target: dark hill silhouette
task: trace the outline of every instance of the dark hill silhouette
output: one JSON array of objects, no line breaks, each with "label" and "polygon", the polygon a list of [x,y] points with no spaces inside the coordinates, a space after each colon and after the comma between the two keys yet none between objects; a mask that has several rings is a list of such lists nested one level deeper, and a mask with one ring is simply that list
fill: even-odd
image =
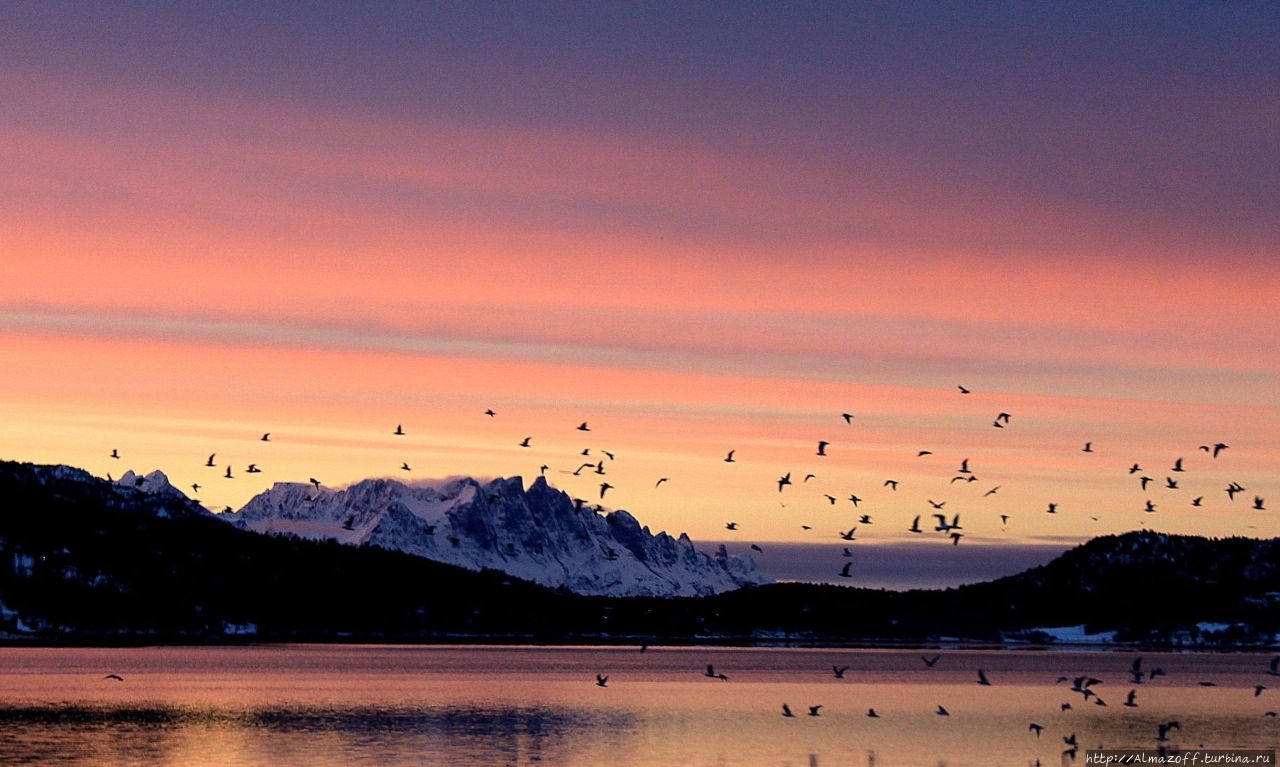
[{"label": "dark hill silhouette", "polygon": [[385,641],[654,642],[794,642],[934,641],[942,637],[996,640],[1040,627],[1083,625],[1094,631],[1116,631],[1119,639],[1153,643],[1196,639],[1194,625],[1201,620],[1239,625],[1219,638],[1233,643],[1269,642],[1280,626],[1280,541],[1237,538],[1218,540],[1144,532],[1097,538],[1040,567],[996,581],[943,590],[895,592],[816,584],[771,584],[700,598],[585,597],[548,589],[492,571],[477,573],[398,552],[257,534],[226,525],[186,498],[122,487],[73,469],[0,461],[0,629],[13,640],[80,643],[226,641],[248,636],[257,641]]}]

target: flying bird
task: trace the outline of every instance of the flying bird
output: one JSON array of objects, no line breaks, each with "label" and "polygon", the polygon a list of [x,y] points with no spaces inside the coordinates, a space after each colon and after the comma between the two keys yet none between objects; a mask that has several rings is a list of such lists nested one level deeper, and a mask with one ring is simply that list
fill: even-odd
[{"label": "flying bird", "polygon": [[738,523],[730,521],[725,524],[725,530],[736,531],[738,528]]},{"label": "flying bird", "polygon": [[816,717],[820,715],[819,712],[823,705],[819,704],[820,705],[813,705],[809,706],[809,711],[808,715],[812,717]]},{"label": "flying bird", "polygon": [[406,463],[408,462],[402,462],[402,464],[401,469],[405,471],[411,471],[411,467]]},{"label": "flying bird", "polygon": [[119,459],[120,457],[117,449],[112,449],[110,456],[111,458],[115,459]]},{"label": "flying bird", "polygon": [[917,452],[917,457],[923,457],[927,456],[932,455],[932,451],[928,450],[921,450]]},{"label": "flying bird", "polygon": [[935,667],[938,662],[942,656],[940,655],[936,655],[931,658],[926,656],[920,656],[927,667],[931,668]]},{"label": "flying bird", "polygon": [[261,469],[255,464],[252,463],[247,466],[246,473],[261,473]]},{"label": "flying bird", "polygon": [[866,716],[870,718],[879,718],[879,714],[876,712],[874,708],[869,708]]},{"label": "flying bird", "polygon": [[115,673],[111,673],[103,677],[104,680],[123,681],[123,677]]},{"label": "flying bird", "polygon": [[816,455],[825,457],[827,455],[825,451],[828,444],[831,444],[826,441],[819,441],[817,444],[817,450]]},{"label": "flying bird", "polygon": [[608,489],[612,489],[614,486],[606,482],[600,484],[600,497],[602,500],[604,496]]},{"label": "flying bird", "polygon": [[782,705],[782,716],[789,718],[794,718],[794,714],[785,702]]},{"label": "flying bird", "polygon": [[852,577],[850,571],[852,562],[846,562],[841,571],[837,574],[841,577],[848,578]]},{"label": "flying bird", "polygon": [[985,686],[990,686],[991,684],[987,677],[982,669],[978,669],[977,673],[978,675],[978,679],[977,684]]},{"label": "flying bird", "polygon": [[193,492],[198,493],[200,489],[201,486],[197,483],[193,483],[192,486]]},{"label": "flying bird", "polygon": [[950,715],[946,708],[939,704],[937,707],[936,713],[940,716],[950,716]]},{"label": "flying bird", "polygon": [[843,540],[850,541],[854,541],[855,539],[854,535],[856,530],[856,526],[845,532],[841,532],[840,536]]},{"label": "flying bird", "polygon": [[1264,499],[1259,496],[1255,496],[1253,508],[1254,510],[1265,511],[1264,504]]},{"label": "flying bird", "polygon": [[895,492],[899,484],[897,480],[889,479],[884,482],[883,486],[890,487],[892,491],[893,489]]},{"label": "flying bird", "polygon": [[846,412],[841,414],[842,418],[847,422],[845,423],[851,423],[852,419],[853,419],[854,415]]},{"label": "flying bird", "polygon": [[265,442],[270,441],[270,433],[268,432],[269,433],[264,433],[260,439],[260,441],[264,441]]},{"label": "flying bird", "polygon": [[226,469],[225,478],[233,478],[232,474],[232,470],[231,466],[227,466]]},{"label": "flying bird", "polygon": [[920,519],[920,515],[917,515],[914,519],[912,524],[908,531],[915,533],[921,533],[922,531],[919,525]]},{"label": "flying bird", "polygon": [[737,450],[729,450],[726,456],[723,460],[726,462],[735,462],[734,455]]},{"label": "flying bird", "polygon": [[957,470],[958,473],[963,474],[967,474],[972,473],[968,467],[969,458],[966,458],[961,461],[960,467]]},{"label": "flying bird", "polygon": [[484,414],[490,417],[495,417],[496,415],[495,411],[491,409],[485,409]]},{"label": "flying bird", "polygon": [[1136,689],[1132,689],[1127,693],[1126,700],[1123,705],[1132,708],[1137,707],[1136,698]]},{"label": "flying bird", "polygon": [[849,495],[849,499],[856,508],[862,499],[854,494]]},{"label": "flying bird", "polygon": [[520,447],[528,448],[531,447],[531,437],[525,437],[519,444]]},{"label": "flying bird", "polygon": [[215,459],[216,453],[209,456],[205,465],[208,467],[212,467],[216,466]]},{"label": "flying bird", "polygon": [[997,493],[1001,486],[998,485],[993,487],[989,490],[984,493],[984,497],[988,497]]},{"label": "flying bird", "polygon": [[655,488],[659,486],[663,483],[668,481],[668,477],[660,477],[655,484]]},{"label": "flying bird", "polygon": [[606,675],[596,674],[596,685],[600,687],[607,687],[608,676]]},{"label": "flying bird", "polygon": [[1039,738],[1044,727],[1041,725],[1033,722],[1029,724],[1028,730],[1034,732],[1037,738]]},{"label": "flying bird", "polygon": [[582,422],[577,428],[577,430],[584,431],[590,431],[589,427],[587,422]]},{"label": "flying bird", "polygon": [[1090,441],[1085,443],[1082,449],[1082,452],[1093,452],[1093,447],[1091,446],[1094,444]]},{"label": "flying bird", "polygon": [[845,672],[851,667],[847,666],[842,667],[833,665],[832,668],[834,677],[838,679],[843,679]]},{"label": "flying bird", "polygon": [[397,436],[403,436],[405,433],[402,427],[402,425],[398,424],[393,434]]},{"label": "flying bird", "polygon": [[727,682],[728,678],[724,673],[717,673],[714,668],[713,664],[708,663],[704,675],[709,678],[715,678]]},{"label": "flying bird", "polygon": [[1183,472],[1184,470],[1182,465],[1183,463],[1183,458],[1179,457],[1175,461],[1171,471],[1176,472]]},{"label": "flying bird", "polygon": [[958,390],[962,394],[970,394],[971,390],[962,385],[957,385]]},{"label": "flying bird", "polygon": [[787,472],[786,474],[779,478],[778,483],[778,491],[781,492],[785,486],[791,484],[791,472]]}]

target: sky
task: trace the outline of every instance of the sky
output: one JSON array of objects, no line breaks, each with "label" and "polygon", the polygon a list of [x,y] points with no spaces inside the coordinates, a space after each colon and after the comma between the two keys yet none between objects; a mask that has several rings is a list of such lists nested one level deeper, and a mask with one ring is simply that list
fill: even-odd
[{"label": "sky", "polygon": [[[158,469],[213,509],[236,508],[274,482],[318,479],[335,488],[366,477],[537,476],[576,496],[631,511],[644,525],[705,540],[845,546],[836,534],[858,525],[857,546],[920,547],[945,571],[948,537],[932,529],[933,502],[964,518],[962,545],[1022,554],[1139,528],[1215,536],[1280,534],[1280,11],[1271,3],[461,3],[10,3],[0,8],[0,437],[4,459],[77,465],[101,476]],[[595,472],[570,473],[585,462],[607,460],[607,498]],[[906,531],[918,513],[928,534]],[[1199,447],[1227,443],[1216,458]]]}]

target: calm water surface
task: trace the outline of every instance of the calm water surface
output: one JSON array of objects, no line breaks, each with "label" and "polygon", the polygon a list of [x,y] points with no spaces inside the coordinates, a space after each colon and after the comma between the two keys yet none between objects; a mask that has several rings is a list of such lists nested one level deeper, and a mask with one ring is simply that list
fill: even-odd
[{"label": "calm water surface", "polygon": [[[928,766],[1070,764],[1062,738],[1073,733],[1082,747],[1155,747],[1158,723],[1179,720],[1168,746],[1275,748],[1280,741],[1280,720],[1265,713],[1280,709],[1280,678],[1267,675],[1268,655],[1142,654],[1144,668],[1162,667],[1168,675],[1135,686],[1127,673],[1136,653],[940,650],[937,666],[928,668],[915,650],[639,648],[269,646],[230,648],[0,649],[0,764],[125,765],[316,765],[610,765],[614,767],[661,765]],[[1086,674],[1104,680],[1094,688],[1108,705],[1098,707],[1056,679]],[[710,662],[728,681],[703,676]],[[1136,707],[1123,706],[1128,690],[1137,689]],[[849,666],[844,679],[834,678],[832,665]],[[992,685],[977,685],[977,669],[984,669]],[[1045,727],[1039,738],[1027,729],[1032,721]],[[607,688],[595,685],[595,674],[608,674]],[[788,703],[797,717],[782,717],[782,703]],[[809,706],[821,704],[819,717],[808,716]],[[1255,684],[1275,686],[1255,696]],[[1084,765],[1083,749],[1073,763]]]}]

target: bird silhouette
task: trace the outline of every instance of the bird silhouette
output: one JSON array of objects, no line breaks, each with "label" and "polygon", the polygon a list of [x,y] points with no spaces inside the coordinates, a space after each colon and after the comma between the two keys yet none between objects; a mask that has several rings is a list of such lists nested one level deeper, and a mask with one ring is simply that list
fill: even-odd
[{"label": "bird silhouette", "polygon": [[120,682],[124,681],[122,676],[114,673],[111,673],[104,676],[103,679],[106,680],[120,681]]},{"label": "bird silhouette", "polygon": [[728,451],[727,455],[723,460],[730,463],[735,462],[734,455],[737,449]]},{"label": "bird silhouette", "polygon": [[227,479],[233,478],[232,472],[232,468],[233,467],[230,466],[226,467],[226,469],[225,478],[229,478]]},{"label": "bird silhouette", "polygon": [[590,431],[589,427],[587,422],[582,422],[577,428],[577,430],[584,431]]},{"label": "bird silhouette", "polygon": [[192,487],[194,493],[198,493],[201,487],[198,483],[193,483],[191,487]]},{"label": "bird silhouette", "polygon": [[851,422],[855,415],[846,412],[841,414],[841,416],[847,423],[851,423]]},{"label": "bird silhouette", "polygon": [[1191,504],[1194,507],[1202,507],[1203,496],[1197,496],[1196,498],[1192,499]]},{"label": "bird silhouette", "polygon": [[851,667],[847,666],[837,666],[833,665],[832,668],[834,677],[838,679],[843,679],[845,672]]},{"label": "bird silhouette", "polygon": [[1134,463],[1128,470],[1129,475],[1143,471],[1138,463]]},{"label": "bird silhouette", "polygon": [[655,484],[655,488],[668,481],[668,477],[662,477],[657,480]]},{"label": "bird silhouette", "polygon": [[1177,481],[1170,477],[1166,477],[1166,489],[1178,489],[1178,485]]},{"label": "bird silhouette", "polygon": [[789,718],[794,718],[794,714],[785,702],[782,705],[782,716]]},{"label": "bird silhouette", "polygon": [[1171,470],[1171,471],[1176,472],[1183,472],[1183,458],[1179,457],[1175,461]]},{"label": "bird silhouette", "polygon": [[1057,514],[1057,503],[1052,502],[1047,505],[1046,512],[1052,514]]},{"label": "bird silhouette", "polygon": [[1152,478],[1144,475],[1139,478],[1140,480],[1141,488],[1144,492],[1147,489],[1148,485],[1152,480]]},{"label": "bird silhouette", "polygon": [[317,478],[312,477],[308,480],[318,491],[320,488],[322,483]]},{"label": "bird silhouette", "polygon": [[968,468],[969,458],[964,458],[961,462],[960,466],[956,471],[961,474],[966,474],[971,473],[970,469]]},{"label": "bird silhouette", "polygon": [[495,417],[496,415],[495,411],[491,409],[485,409],[484,414],[490,417]]},{"label": "bird silhouette", "polygon": [[848,500],[856,507],[858,506],[862,499],[854,494],[851,494]]},{"label": "bird silhouette", "polygon": [[922,531],[919,525],[920,519],[920,515],[917,515],[914,519],[912,524],[908,531],[915,533],[921,533]]},{"label": "bird silhouette", "polygon": [[1085,443],[1082,449],[1082,452],[1093,452],[1093,446],[1092,448],[1093,443],[1091,441]]},{"label": "bird silhouette", "polygon": [[984,493],[984,497],[988,497],[997,493],[1001,486],[998,485],[993,487],[989,490]]},{"label": "bird silhouette", "polygon": [[943,705],[939,704],[936,710],[937,715],[942,716],[950,716],[949,712]]},{"label": "bird silhouette", "polygon": [[977,673],[978,675],[978,679],[977,684],[985,686],[990,686],[991,684],[987,677],[982,669],[978,669]]},{"label": "bird silhouette", "polygon": [[926,656],[921,656],[921,658],[927,667],[931,668],[935,667],[938,662],[942,656],[940,655],[935,655],[931,658]]},{"label": "bird silhouette", "polygon": [[715,678],[727,682],[728,678],[725,674],[716,672],[714,668],[713,664],[707,663],[704,675],[709,678]]},{"label": "bird silhouette", "polygon": [[869,708],[867,712],[866,716],[870,718],[879,718],[879,714],[875,710],[874,708]]},{"label": "bird silhouette", "polygon": [[608,489],[612,489],[614,486],[606,482],[600,484],[600,497],[602,500],[604,496]]},{"label": "bird silhouette", "polygon": [[779,478],[778,483],[778,491],[781,493],[784,487],[791,484],[791,472],[787,472],[786,474]]},{"label": "bird silhouette", "polygon": [[404,471],[411,471],[411,467],[406,463],[408,462],[402,462],[402,464],[400,468]]},{"label": "bird silhouette", "polygon": [[1028,730],[1034,732],[1037,738],[1039,738],[1044,727],[1041,725],[1033,722],[1029,724]]},{"label": "bird silhouette", "polygon": [[820,703],[819,705],[813,705],[809,706],[809,711],[808,715],[812,717],[816,717],[820,715],[819,711],[823,707]]},{"label": "bird silhouette", "polygon": [[1259,496],[1255,496],[1254,501],[1253,508],[1254,510],[1265,511],[1264,503],[1264,499]]},{"label": "bird silhouette", "polygon": [[596,674],[596,685],[600,687],[607,687],[608,676],[606,675]]},{"label": "bird silhouette", "polygon": [[264,433],[260,439],[260,441],[261,441],[265,442],[270,441],[270,433],[268,432],[269,433]]},{"label": "bird silhouette", "polygon": [[1145,503],[1144,511],[1149,513],[1153,513],[1157,510],[1155,503],[1148,499]]},{"label": "bird silhouette", "polygon": [[520,447],[527,448],[531,447],[531,437],[525,437],[519,444]]},{"label": "bird silhouette", "polygon": [[397,436],[403,436],[405,433],[402,427],[402,425],[398,424],[393,434]]},{"label": "bird silhouette", "polygon": [[205,465],[208,467],[212,467],[216,466],[215,461],[216,453],[209,456]]},{"label": "bird silhouette", "polygon": [[734,522],[728,522],[724,525],[726,530],[734,531],[738,529],[738,523]]},{"label": "bird silhouette", "polygon": [[970,394],[971,390],[962,385],[957,385],[958,390],[962,394]]},{"label": "bird silhouette", "polygon": [[112,449],[110,456],[111,458],[115,459],[119,459],[120,457],[117,449]]},{"label": "bird silhouette", "polygon": [[890,487],[890,489],[896,491],[899,484],[897,480],[889,479],[884,481],[884,486]]},{"label": "bird silhouette", "polygon": [[841,571],[837,574],[841,577],[848,578],[852,577],[850,571],[851,566],[853,562],[846,562]]},{"label": "bird silhouette", "polygon": [[839,534],[841,539],[848,541],[854,541],[855,537],[856,525],[850,529]]},{"label": "bird silhouette", "polygon": [[826,451],[826,447],[830,444],[828,441],[819,441],[817,444],[817,450],[816,455],[825,457],[827,455]]},{"label": "bird silhouette", "polygon": [[1136,698],[1136,689],[1132,689],[1127,693],[1126,700],[1123,705],[1127,707],[1137,707]]},{"label": "bird silhouette", "polygon": [[944,507],[946,503],[945,501],[941,502],[936,502],[930,499],[928,502],[932,508],[940,510]]}]

